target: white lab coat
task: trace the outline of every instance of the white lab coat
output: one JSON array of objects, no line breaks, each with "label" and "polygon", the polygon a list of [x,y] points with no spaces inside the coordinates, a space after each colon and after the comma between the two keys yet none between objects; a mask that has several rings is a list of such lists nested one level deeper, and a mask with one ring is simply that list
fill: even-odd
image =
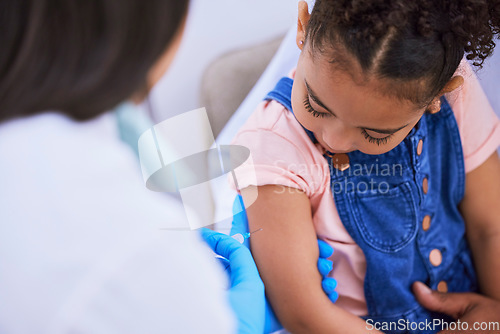
[{"label": "white lab coat", "polygon": [[77,123],[57,113],[46,113],[41,115],[0,124],[0,332],[12,334],[80,333],[107,334],[148,333],[234,333],[236,324],[224,290],[227,280],[208,249],[195,232],[162,230],[171,221],[186,219],[180,203],[164,194],[153,193],[145,188],[137,159],[129,148],[120,142],[113,114],[106,114],[92,121]]}]

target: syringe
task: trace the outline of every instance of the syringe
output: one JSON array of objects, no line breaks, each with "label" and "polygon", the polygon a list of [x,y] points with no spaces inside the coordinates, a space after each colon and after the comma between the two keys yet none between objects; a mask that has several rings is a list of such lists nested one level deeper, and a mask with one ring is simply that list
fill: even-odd
[{"label": "syringe", "polygon": [[259,229],[254,231],[249,233],[249,232],[243,234],[239,233],[235,234],[231,236],[233,238],[242,244],[247,239],[254,233],[262,230],[262,228]]},{"label": "syringe", "polygon": [[[249,232],[241,234],[242,233],[236,233],[230,237],[237,241],[241,244],[253,234],[256,232],[262,231],[261,227],[259,229],[249,233]],[[225,271],[229,270],[231,266],[230,265],[228,260],[224,257],[216,253],[214,253],[216,260],[217,258],[224,268],[224,272]]]},{"label": "syringe", "polygon": [[[249,233],[248,232],[243,234],[239,233],[232,235],[231,237],[240,243],[243,244],[243,242],[247,239],[254,233],[262,230],[262,228],[259,229]],[[223,265],[225,270],[227,270],[229,267],[229,262],[223,257],[215,253],[214,254],[215,258],[221,259],[222,260],[221,262]]]}]

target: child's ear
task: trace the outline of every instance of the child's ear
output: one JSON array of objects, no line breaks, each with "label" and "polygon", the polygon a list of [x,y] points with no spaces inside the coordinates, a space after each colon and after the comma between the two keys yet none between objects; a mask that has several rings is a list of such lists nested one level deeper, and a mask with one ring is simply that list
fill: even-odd
[{"label": "child's ear", "polygon": [[441,91],[437,97],[432,101],[427,110],[431,113],[438,113],[441,108],[440,97],[445,94],[453,91],[461,86],[464,82],[464,80],[462,76],[458,75],[453,77],[450,80]]},{"label": "child's ear", "polygon": [[458,88],[464,83],[464,79],[462,76],[459,75],[452,77],[450,80],[441,91],[440,94],[441,95],[451,92]]},{"label": "child's ear", "polygon": [[302,50],[305,43],[306,31],[307,26],[310,16],[308,8],[308,3],[305,1],[300,1],[298,5],[298,17],[297,32],[296,43],[300,50]]}]

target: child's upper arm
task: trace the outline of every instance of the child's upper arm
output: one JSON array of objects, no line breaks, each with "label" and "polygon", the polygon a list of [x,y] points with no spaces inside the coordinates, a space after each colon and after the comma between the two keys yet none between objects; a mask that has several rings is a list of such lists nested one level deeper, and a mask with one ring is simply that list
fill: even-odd
[{"label": "child's upper arm", "polygon": [[483,294],[500,300],[500,287],[497,280],[500,279],[500,260],[498,256],[500,249],[500,160],[495,151],[482,165],[467,174],[465,195],[460,205],[460,209],[465,221],[467,229],[467,235],[472,252],[479,281],[480,290]]},{"label": "child's upper arm", "polygon": [[460,206],[463,215],[468,226],[468,235],[477,235],[479,239],[483,239],[487,237],[492,236],[493,232],[500,236],[500,159],[495,151],[488,159],[477,168],[471,172],[467,174],[466,180],[465,195]]},{"label": "child's upper arm", "polygon": [[[266,293],[278,318],[286,328],[295,333],[337,333],[355,332],[356,327],[361,332],[366,332],[365,323],[357,317],[341,309],[333,304],[324,293],[321,286],[321,277],[317,269],[318,254],[317,239],[312,220],[309,198],[300,190],[282,186],[270,185],[259,187],[257,200],[247,209],[250,231],[262,228],[261,232],[253,234],[250,240],[252,252],[261,276],[266,287]],[[248,188],[242,190],[243,199],[252,191]]]},{"label": "child's upper arm", "polygon": [[458,125],[463,148],[466,178],[465,195],[460,205],[460,209],[466,224],[468,238],[473,256],[481,290],[486,295],[500,299],[500,289],[496,283],[500,277],[500,261],[497,255],[500,250],[500,205],[500,163],[496,151],[500,143],[500,122],[493,110],[479,82],[470,65],[464,61],[457,72],[465,78],[464,85],[456,91],[447,96],[455,115]]},{"label": "child's upper arm", "polygon": [[292,114],[276,102],[262,103],[231,143],[244,146],[250,150],[251,156],[247,162],[235,169],[236,182],[232,186],[240,191],[247,206],[252,202],[256,192],[252,188],[257,186],[258,190],[256,200],[247,210],[250,231],[263,227],[263,231],[253,234],[250,240],[252,251],[265,286],[267,295],[282,324],[294,333],[356,333],[355,328],[361,333],[366,333],[366,325],[364,321],[333,304],[322,290],[321,277],[317,268],[317,263],[319,254],[316,235],[312,219],[311,204],[308,196],[324,191],[324,187],[329,187],[329,172],[328,165]]}]

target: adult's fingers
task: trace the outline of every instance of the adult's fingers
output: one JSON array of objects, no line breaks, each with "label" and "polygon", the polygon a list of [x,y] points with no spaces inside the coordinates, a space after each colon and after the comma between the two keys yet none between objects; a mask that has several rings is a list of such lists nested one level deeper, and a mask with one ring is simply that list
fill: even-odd
[{"label": "adult's fingers", "polygon": [[[233,210],[232,208],[233,216],[232,226],[231,228],[230,235],[240,234],[245,235],[249,230],[248,219],[242,197],[241,195],[237,195],[233,203]],[[249,249],[249,243],[247,239],[242,242]]]},{"label": "adult's fingers", "polygon": [[228,272],[228,273],[230,277],[231,272],[230,267],[230,263],[226,258],[220,257],[215,257],[222,266],[224,270]]},{"label": "adult's fingers", "polygon": [[337,281],[333,278],[324,278],[322,282],[322,287],[325,293],[329,295],[330,294],[334,291],[337,286]]},{"label": "adult's fingers", "polygon": [[335,291],[331,292],[333,293],[328,294],[328,296],[332,303],[334,303],[338,300],[339,296],[337,292]]},{"label": "adult's fingers", "polygon": [[243,282],[247,280],[255,279],[256,277],[260,278],[257,268],[250,252],[247,248],[231,237],[225,234],[219,233],[203,227],[200,231],[203,238],[215,253],[229,260],[231,270],[231,274],[232,283],[236,283],[235,279],[239,282]]},{"label": "adult's fingers", "polygon": [[322,276],[327,276],[333,268],[333,262],[324,258],[321,258],[321,256],[318,260],[318,265],[317,263],[318,269],[319,271]]},{"label": "adult's fingers", "polygon": [[225,234],[214,231],[206,228],[200,229],[200,233],[202,237],[205,241],[215,253],[225,258],[230,260],[230,258],[234,252],[242,245],[232,238]]},{"label": "adult's fingers", "polygon": [[328,258],[333,254],[334,250],[329,244],[322,240],[318,239],[319,254],[320,258]]},{"label": "adult's fingers", "polygon": [[418,302],[424,307],[429,310],[446,314],[456,319],[462,317],[466,312],[475,302],[477,295],[470,293],[442,293],[432,290],[423,283],[421,282],[415,282],[413,285],[413,291]]}]

